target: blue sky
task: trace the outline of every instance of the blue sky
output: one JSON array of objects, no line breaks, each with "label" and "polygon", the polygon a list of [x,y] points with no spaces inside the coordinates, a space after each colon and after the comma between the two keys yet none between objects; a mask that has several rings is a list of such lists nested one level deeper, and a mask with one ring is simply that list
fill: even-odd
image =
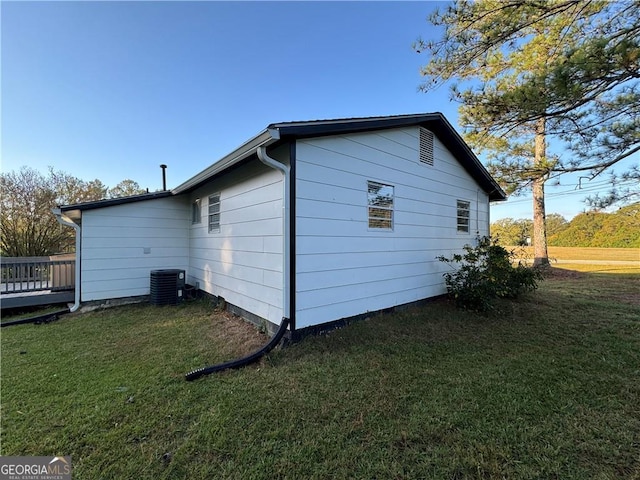
[{"label": "blue sky", "polygon": [[[160,163],[166,163],[168,188],[176,187],[273,122],[440,111],[457,127],[457,105],[449,101],[447,88],[426,94],[418,91],[420,66],[429,60],[413,51],[412,44],[418,37],[437,38],[441,35],[425,18],[438,4],[429,2],[1,2],[2,51],[2,171],[10,171],[27,164],[45,173],[48,165],[88,181],[97,178],[111,188],[127,177],[152,191],[161,188]],[[575,190],[575,180],[548,190],[547,210],[570,218],[586,208],[581,201],[585,194]],[[492,208],[492,218],[532,216],[528,198],[515,198]],[[606,191],[605,177],[595,183]]]}]

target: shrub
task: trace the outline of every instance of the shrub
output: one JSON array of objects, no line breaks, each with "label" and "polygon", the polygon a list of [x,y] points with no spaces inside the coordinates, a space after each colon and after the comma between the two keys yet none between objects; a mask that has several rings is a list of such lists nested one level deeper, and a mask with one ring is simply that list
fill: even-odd
[{"label": "shrub", "polygon": [[454,269],[459,265],[455,271],[444,274],[448,292],[458,307],[481,312],[493,310],[495,298],[516,298],[522,293],[534,290],[538,287],[538,281],[542,279],[542,274],[538,268],[526,266],[519,262],[514,266],[512,259],[514,252],[510,252],[489,237],[480,237],[477,246],[465,245],[463,254],[454,254],[450,259],[440,255],[437,259],[448,264]]}]

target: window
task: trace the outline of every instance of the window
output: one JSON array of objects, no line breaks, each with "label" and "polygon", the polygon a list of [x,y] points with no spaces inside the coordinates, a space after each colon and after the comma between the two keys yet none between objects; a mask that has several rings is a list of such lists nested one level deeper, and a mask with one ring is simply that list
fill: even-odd
[{"label": "window", "polygon": [[208,232],[219,232],[220,228],[220,193],[209,196],[208,201]]},{"label": "window", "polygon": [[394,187],[373,181],[368,181],[368,228],[385,229],[391,230],[393,227],[393,215]]},{"label": "window", "polygon": [[434,165],[434,137],[433,133],[426,129],[421,127],[419,130],[419,156],[420,162],[432,166]]},{"label": "window", "polygon": [[470,201],[457,200],[457,231],[461,233],[469,233],[470,227]]},{"label": "window", "polygon": [[201,202],[199,198],[194,200],[192,204],[192,224],[196,224],[201,223]]}]

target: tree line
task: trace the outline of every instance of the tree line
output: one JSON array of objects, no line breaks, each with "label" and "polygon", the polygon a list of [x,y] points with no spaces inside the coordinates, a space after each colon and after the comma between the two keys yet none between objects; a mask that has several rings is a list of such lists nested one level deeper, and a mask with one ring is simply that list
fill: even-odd
[{"label": "tree line", "polygon": [[134,180],[126,179],[110,189],[99,180],[85,181],[66,173],[49,168],[46,175],[30,167],[22,167],[20,170],[0,173],[0,255],[7,257],[47,256],[57,253],[65,253],[73,250],[74,242],[74,234],[73,230],[58,223],[51,209],[60,206],[140,194],[146,192]]},{"label": "tree line", "polygon": [[[546,217],[548,239],[548,245],[553,246],[579,247],[630,248],[640,248],[640,202],[623,207],[612,213],[607,213],[600,211],[583,212],[575,217],[570,221],[558,214],[551,214]],[[504,218],[491,223],[491,235],[503,245],[510,246],[527,245],[533,234],[533,222],[529,219],[520,219]]]}]

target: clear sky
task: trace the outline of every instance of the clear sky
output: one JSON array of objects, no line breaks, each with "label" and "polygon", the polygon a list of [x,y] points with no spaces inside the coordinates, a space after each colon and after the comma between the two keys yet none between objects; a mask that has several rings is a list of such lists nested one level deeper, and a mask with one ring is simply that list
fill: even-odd
[{"label": "clear sky", "polygon": [[[427,2],[1,2],[2,171],[17,170],[25,164],[46,173],[48,165],[85,180],[99,179],[110,188],[128,177],[151,191],[161,188],[161,163],[168,164],[167,182],[170,189],[199,172],[274,122],[330,118],[385,115],[440,111],[457,127],[457,105],[449,101],[447,88],[427,94],[418,91],[420,66],[429,60],[413,51],[412,44],[418,37],[438,39],[441,33],[425,20],[437,3]],[[584,209],[584,193],[575,190],[576,180],[563,181],[563,186],[548,188],[547,210],[570,218]],[[515,198],[492,208],[492,219],[504,217],[522,218],[532,216],[529,198]],[[606,192],[606,177],[594,184]]]}]

